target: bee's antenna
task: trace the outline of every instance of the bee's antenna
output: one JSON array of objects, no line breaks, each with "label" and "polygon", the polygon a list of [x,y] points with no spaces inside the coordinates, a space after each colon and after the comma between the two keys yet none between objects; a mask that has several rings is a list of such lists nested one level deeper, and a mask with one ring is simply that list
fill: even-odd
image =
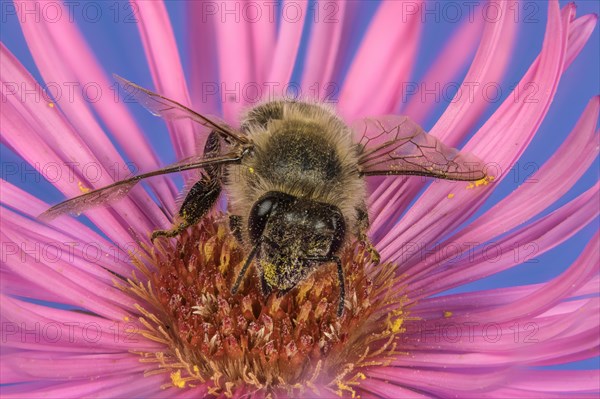
[{"label": "bee's antenna", "polygon": [[231,290],[231,294],[236,294],[242,281],[245,274],[254,257],[255,257],[260,245],[262,242],[262,236],[260,236],[251,251],[237,278],[235,283]]}]

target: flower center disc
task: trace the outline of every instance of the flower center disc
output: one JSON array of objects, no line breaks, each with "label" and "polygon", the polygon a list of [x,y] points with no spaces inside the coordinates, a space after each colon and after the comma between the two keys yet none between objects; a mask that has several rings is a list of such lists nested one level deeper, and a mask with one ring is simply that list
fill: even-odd
[{"label": "flower center disc", "polygon": [[359,244],[348,244],[341,255],[345,273],[346,299],[343,317],[336,316],[340,290],[334,263],[323,264],[311,276],[285,295],[280,295],[275,291],[267,297],[262,294],[259,280],[253,267],[248,271],[238,292],[234,296],[230,291],[244,263],[247,252],[228,231],[225,217],[221,215],[216,219],[208,218],[172,240],[157,239],[148,263],[136,258],[135,263],[150,281],[144,285],[134,278],[127,289],[144,301],[138,308],[143,313],[144,336],[166,344],[165,351],[160,353],[140,353],[148,361],[153,358],[159,363],[159,370],[169,372],[172,385],[182,388],[203,385],[208,387],[209,393],[230,395],[244,385],[267,394],[302,392],[308,388],[318,392],[322,386],[339,393],[365,377],[359,370],[368,364],[382,363],[395,349],[395,339],[402,329],[402,311],[398,311],[404,299],[390,290],[396,281],[391,265],[376,266],[367,276],[370,258]]}]

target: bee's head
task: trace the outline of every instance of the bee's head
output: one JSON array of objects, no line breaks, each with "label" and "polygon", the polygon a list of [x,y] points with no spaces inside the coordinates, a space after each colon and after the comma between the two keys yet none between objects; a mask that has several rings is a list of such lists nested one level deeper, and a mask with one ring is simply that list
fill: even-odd
[{"label": "bee's head", "polygon": [[280,192],[269,192],[255,203],[249,215],[248,226],[250,239],[254,245],[260,243],[260,252],[258,253],[259,267],[266,282],[270,287],[285,290],[291,289],[300,281],[306,277],[315,266],[328,260],[342,247],[346,229],[343,215],[336,206],[299,198]]}]

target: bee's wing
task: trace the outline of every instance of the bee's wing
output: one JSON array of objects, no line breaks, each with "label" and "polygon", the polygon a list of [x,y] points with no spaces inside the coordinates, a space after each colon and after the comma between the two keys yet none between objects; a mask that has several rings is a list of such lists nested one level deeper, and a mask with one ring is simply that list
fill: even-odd
[{"label": "bee's wing", "polygon": [[456,149],[447,146],[433,136],[428,134],[417,124],[405,116],[386,116],[376,119],[364,119],[353,125],[356,133],[362,135],[360,142],[361,150],[359,157],[359,171],[363,176],[378,175],[419,175],[454,180],[475,181],[486,177],[483,162],[471,154],[460,152]]},{"label": "bee's wing", "polygon": [[49,221],[63,214],[70,213],[78,214],[87,209],[120,199],[126,196],[131,189],[139,182],[144,179],[149,177],[205,167],[211,165],[228,164],[237,162],[241,160],[242,156],[240,150],[226,154],[208,158],[197,157],[184,160],[167,166],[158,170],[138,175],[132,177],[86,193],[58,204],[50,208],[40,215],[38,218],[44,221]]},{"label": "bee's wing", "polygon": [[132,97],[154,115],[170,120],[189,118],[211,130],[215,130],[225,137],[239,144],[245,144],[249,143],[249,139],[240,132],[215,118],[202,115],[179,103],[142,87],[115,74],[113,75],[122,87],[124,92],[127,97]]}]

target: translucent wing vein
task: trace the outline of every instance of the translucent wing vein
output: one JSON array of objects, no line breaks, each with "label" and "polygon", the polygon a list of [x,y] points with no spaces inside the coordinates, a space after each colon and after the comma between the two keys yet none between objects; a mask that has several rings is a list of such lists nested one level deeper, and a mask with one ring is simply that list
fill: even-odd
[{"label": "translucent wing vein", "polygon": [[359,143],[362,150],[359,157],[359,170],[362,175],[419,175],[454,180],[474,181],[485,177],[484,166],[483,162],[473,155],[461,152],[444,144],[436,138],[426,133],[421,127],[405,116],[387,116],[376,119],[364,119],[353,126],[356,132],[363,134]]}]

